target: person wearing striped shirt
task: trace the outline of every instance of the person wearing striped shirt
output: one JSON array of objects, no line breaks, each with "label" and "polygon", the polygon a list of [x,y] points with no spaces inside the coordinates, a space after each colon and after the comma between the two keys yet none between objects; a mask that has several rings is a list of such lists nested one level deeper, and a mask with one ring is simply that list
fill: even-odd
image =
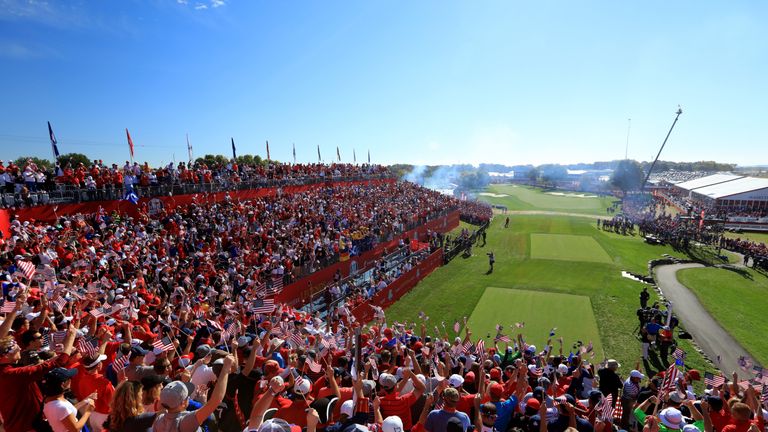
[{"label": "person wearing striped shirt", "polygon": [[645,377],[639,370],[632,370],[628,378],[624,381],[621,400],[622,410],[621,424],[624,429],[629,429],[630,425],[629,424],[634,407],[641,389],[640,383]]}]

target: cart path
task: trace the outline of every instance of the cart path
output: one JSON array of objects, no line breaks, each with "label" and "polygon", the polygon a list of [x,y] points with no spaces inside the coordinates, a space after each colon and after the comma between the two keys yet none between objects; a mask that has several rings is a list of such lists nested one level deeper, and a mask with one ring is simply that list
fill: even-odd
[{"label": "cart path", "polygon": [[699,264],[672,264],[655,267],[656,284],[661,288],[663,295],[673,303],[673,313],[678,316],[686,330],[693,336],[694,340],[715,365],[729,378],[732,371],[738,371],[740,378],[753,377],[752,370],[744,371],[740,369],[738,362],[740,356],[751,356],[709,313],[699,301],[695,294],[677,280],[676,273],[680,270],[692,268],[702,268],[706,266]]}]

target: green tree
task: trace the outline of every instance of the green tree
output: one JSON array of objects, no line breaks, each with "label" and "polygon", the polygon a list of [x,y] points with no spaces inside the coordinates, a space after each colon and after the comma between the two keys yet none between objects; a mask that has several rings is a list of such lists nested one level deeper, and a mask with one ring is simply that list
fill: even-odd
[{"label": "green tree", "polygon": [[53,168],[53,163],[49,160],[35,157],[31,156],[23,156],[25,157],[20,157],[13,162],[18,166],[22,168],[27,164],[27,161],[31,159],[33,163],[34,163],[39,167],[49,169]]},{"label": "green tree", "polygon": [[538,180],[540,176],[540,171],[536,168],[531,168],[526,174],[526,176],[529,180],[535,184]]},{"label": "green tree", "polygon": [[67,153],[59,157],[59,162],[61,163],[62,167],[66,167],[67,164],[71,164],[72,167],[75,168],[81,163],[86,167],[90,167],[93,161],[87,156],[83,154],[79,153]]},{"label": "green tree", "polygon": [[195,163],[198,164],[205,163],[208,167],[214,166],[225,165],[230,159],[225,156],[221,155],[217,155],[206,154],[204,157],[196,159]]},{"label": "green tree", "polygon": [[611,184],[625,193],[629,191],[638,190],[642,185],[644,178],[644,173],[642,167],[637,161],[631,160],[622,160],[617,167],[611,178]]}]

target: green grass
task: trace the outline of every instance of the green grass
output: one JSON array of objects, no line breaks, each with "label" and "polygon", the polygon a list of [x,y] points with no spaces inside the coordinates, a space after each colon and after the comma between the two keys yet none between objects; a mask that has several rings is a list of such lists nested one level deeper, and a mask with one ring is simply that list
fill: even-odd
[{"label": "green grass", "polygon": [[611,197],[585,198],[573,196],[577,193],[557,191],[551,191],[557,193],[564,193],[569,196],[558,196],[547,193],[538,188],[517,185],[503,184],[489,185],[486,192],[498,195],[507,195],[509,196],[498,197],[478,195],[478,199],[494,204],[506,206],[510,210],[533,210],[556,211],[597,215],[606,215],[606,209],[616,200]]},{"label": "green grass", "polygon": [[718,321],[750,354],[762,364],[768,364],[768,342],[763,331],[768,328],[768,317],[765,309],[768,296],[768,277],[751,269],[741,269],[737,271],[719,268],[697,268],[679,271],[676,276],[680,282],[693,291],[704,306]]},{"label": "green grass", "polygon": [[[588,299],[593,314],[584,317],[588,321],[595,317],[600,342],[605,356],[619,359],[625,374],[634,367],[640,356],[640,345],[634,334],[637,323],[635,312],[639,304],[638,296],[644,285],[620,276],[622,270],[646,274],[648,261],[666,254],[683,258],[687,257],[668,246],[649,246],[640,237],[622,236],[597,229],[594,219],[582,217],[510,214],[510,228],[503,228],[505,215],[497,216],[490,225],[485,248],[475,246],[471,258],[457,257],[449,264],[433,272],[387,311],[388,320],[417,322],[421,310],[430,316],[432,323],[444,321],[449,329],[453,322],[472,315],[488,287],[500,290],[566,294]],[[531,259],[531,234],[584,237],[601,248],[609,259],[598,262],[566,260]],[[531,189],[506,185],[494,185],[488,189],[494,193],[508,193],[513,196],[492,199],[510,209],[543,210],[583,213],[593,210],[568,207],[567,203],[579,207],[585,199],[547,196],[541,200],[548,208],[537,208],[521,200],[520,195],[530,200],[530,194],[542,193]],[[576,324],[576,320],[559,319],[559,311],[545,309],[536,314],[542,321],[542,327],[553,326],[563,329]],[[685,340],[680,343],[688,353],[687,366],[704,370],[714,370]],[[496,309],[505,317],[500,324],[505,325],[521,320],[506,302],[500,301]],[[496,258],[495,270],[489,274],[486,252],[494,251]],[[523,329],[525,337],[538,338],[536,334],[527,334],[534,329],[527,326]],[[605,214],[604,208],[610,205],[603,202],[594,211],[598,214]],[[588,339],[591,335],[583,335],[580,340]]]},{"label": "green grass", "polygon": [[602,348],[589,297],[566,294],[559,294],[539,291],[521,290],[488,287],[484,292],[469,318],[468,325],[473,333],[473,342],[482,337],[488,338],[485,343],[490,344],[496,334],[495,326],[500,323],[503,327],[502,332],[514,338],[517,330],[514,325],[517,321],[526,323],[523,331],[527,334],[526,343],[536,345],[540,351],[544,347],[551,329],[557,327],[556,334],[552,339],[556,352],[558,348],[557,338],[562,337],[564,343],[563,352],[567,355],[577,341],[586,343],[593,341],[597,359],[603,359]]},{"label": "green grass", "polygon": [[551,234],[531,233],[531,250],[530,254],[532,259],[547,259],[571,261],[579,261],[611,263],[611,259],[597,241],[592,236],[559,234]]}]

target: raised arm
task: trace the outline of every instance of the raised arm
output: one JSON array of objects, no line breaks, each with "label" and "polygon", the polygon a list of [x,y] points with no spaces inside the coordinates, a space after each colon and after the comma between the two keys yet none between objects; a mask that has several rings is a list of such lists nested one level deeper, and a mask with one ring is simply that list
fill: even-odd
[{"label": "raised arm", "polygon": [[228,377],[234,363],[234,359],[230,354],[224,358],[224,363],[218,378],[214,389],[209,399],[204,406],[195,411],[195,416],[199,425],[212,414],[223,400],[225,395],[228,381]]}]

